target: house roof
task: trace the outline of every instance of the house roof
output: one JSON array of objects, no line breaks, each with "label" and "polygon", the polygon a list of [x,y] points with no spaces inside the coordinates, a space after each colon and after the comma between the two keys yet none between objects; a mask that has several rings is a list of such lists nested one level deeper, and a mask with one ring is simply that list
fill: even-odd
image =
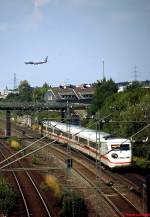
[{"label": "house roof", "polygon": [[91,97],[94,93],[94,88],[90,86],[91,87],[79,86],[73,86],[69,85],[71,86],[63,86],[55,87],[51,87],[48,92],[51,92],[55,98],[56,99],[61,99],[65,96],[72,97],[76,99],[82,99],[84,94],[91,95]]}]

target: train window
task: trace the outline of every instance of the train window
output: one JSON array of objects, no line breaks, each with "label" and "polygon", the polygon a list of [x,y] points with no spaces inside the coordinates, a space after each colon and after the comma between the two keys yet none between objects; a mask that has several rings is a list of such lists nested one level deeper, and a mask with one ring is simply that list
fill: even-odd
[{"label": "train window", "polygon": [[63,136],[66,137],[68,137],[68,133],[63,132]]},{"label": "train window", "polygon": [[114,144],[112,145],[111,146],[112,150],[116,149],[114,150],[120,150],[120,145],[118,144]]},{"label": "train window", "polygon": [[59,131],[59,135],[61,132],[61,136],[62,134],[63,136],[68,138],[68,137],[72,139],[72,134],[67,134],[69,133]]},{"label": "train window", "polygon": [[55,134],[60,135],[61,131],[60,133],[60,130],[55,129],[54,132]]},{"label": "train window", "polygon": [[125,150],[126,150],[126,151],[130,149],[129,146],[129,144],[119,144],[121,145],[117,144],[112,144],[114,145],[111,145],[112,150],[115,150],[113,149],[118,150],[122,150],[120,151]]},{"label": "train window", "polygon": [[97,147],[96,143],[90,141],[89,145],[94,148],[96,149]]},{"label": "train window", "polygon": [[68,136],[71,140],[72,138],[72,134],[68,134]]},{"label": "train window", "polygon": [[79,137],[79,142],[84,143],[82,144],[87,144],[87,140],[83,138]]},{"label": "train window", "polygon": [[78,141],[78,136],[75,136],[75,140]]},{"label": "train window", "polygon": [[105,150],[108,150],[108,146],[107,143],[102,142],[101,144],[101,148]]},{"label": "train window", "polygon": [[120,146],[120,150],[129,150],[130,148],[129,149],[129,144],[121,144]]}]

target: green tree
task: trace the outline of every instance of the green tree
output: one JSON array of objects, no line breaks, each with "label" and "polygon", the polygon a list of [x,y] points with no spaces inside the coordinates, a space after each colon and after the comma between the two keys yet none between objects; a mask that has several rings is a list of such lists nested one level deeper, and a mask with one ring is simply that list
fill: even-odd
[{"label": "green tree", "polygon": [[1,175],[0,178],[0,213],[3,214],[7,214],[15,205],[16,199],[16,195],[15,193],[10,186]]},{"label": "green tree", "polygon": [[37,87],[35,87],[34,89],[33,87],[32,96],[32,100],[35,102],[41,101],[42,99],[42,93],[41,88]]},{"label": "green tree", "polygon": [[32,89],[30,85],[27,80],[23,80],[22,82],[21,80],[19,87],[18,86],[19,93],[19,97],[20,101],[24,101],[28,102],[32,100]]},{"label": "green tree", "polygon": [[39,101],[43,101],[44,100],[44,96],[47,91],[48,91],[49,87],[50,86],[46,83],[44,83],[42,87],[37,87],[33,88],[32,95],[32,99],[34,102]]},{"label": "green tree", "polygon": [[44,96],[47,91],[48,91],[49,87],[49,85],[45,82],[42,87],[34,87],[36,88],[31,87],[28,81],[24,80],[20,82],[18,89],[18,93],[9,93],[5,101],[12,101],[29,102],[31,101],[36,102],[40,102],[44,101]]},{"label": "green tree", "polygon": [[19,101],[19,94],[17,93],[9,93],[4,101]]},{"label": "green tree", "polygon": [[67,191],[69,192],[65,192],[63,200],[63,205],[60,216],[63,217],[67,217],[65,216],[70,217],[83,217],[87,216],[87,208],[85,204],[84,199],[77,194],[78,193],[71,192]]},{"label": "green tree", "polygon": [[94,113],[98,111],[102,106],[104,102],[107,98],[108,97],[113,94],[117,92],[118,88],[116,83],[115,85],[115,83],[112,79],[108,80],[104,79],[101,81],[96,81],[98,82],[94,84],[95,91],[92,102],[91,107],[91,112]]},{"label": "green tree", "polygon": [[47,91],[50,87],[46,82],[45,82],[42,87],[43,88]]},{"label": "green tree", "polygon": [[[150,121],[150,93],[148,89],[145,89],[141,87],[139,88],[140,87],[137,88],[128,90],[128,91],[113,94],[105,98],[101,107],[99,107],[98,112],[100,117],[108,116],[111,112],[111,116],[109,119],[115,120],[112,122],[104,123],[101,129],[105,132],[111,133],[117,135],[115,136],[127,137],[133,135],[143,127],[147,125]],[[146,139],[149,135],[149,128],[146,129],[136,136],[135,140],[142,140]],[[115,108],[115,109],[112,113],[110,108]]]}]

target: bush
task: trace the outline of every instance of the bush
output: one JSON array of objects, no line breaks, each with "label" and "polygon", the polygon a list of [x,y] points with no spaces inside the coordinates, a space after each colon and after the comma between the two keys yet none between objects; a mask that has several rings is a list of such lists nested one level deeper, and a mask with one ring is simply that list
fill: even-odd
[{"label": "bush", "polygon": [[15,193],[10,186],[1,175],[0,177],[0,213],[6,214],[12,210],[12,209],[15,205],[16,199],[16,195]]},{"label": "bush", "polygon": [[39,164],[39,159],[35,156],[33,156],[32,160],[32,164],[37,165]]},{"label": "bush", "polygon": [[147,160],[147,159],[139,157],[133,157],[133,165],[136,166],[141,169],[146,169],[150,168],[150,161]]},{"label": "bush", "polygon": [[19,140],[15,138],[11,138],[9,141],[10,147],[16,150],[17,151],[21,149],[21,144]]},{"label": "bush", "polygon": [[60,217],[66,217],[66,216],[70,217],[74,216],[72,217],[86,217],[87,215],[87,208],[85,204],[84,200],[79,194],[72,192],[68,192],[70,191],[66,192],[65,193],[63,197],[63,201],[62,208],[60,215]]},{"label": "bush", "polygon": [[16,150],[20,150],[21,148],[21,140],[19,139],[17,138],[19,137],[13,136],[8,139],[8,143],[10,144],[10,147]]},{"label": "bush", "polygon": [[58,181],[56,177],[48,175],[47,175],[45,179],[45,182],[46,184],[54,194],[56,197],[60,197],[58,196],[61,195],[60,190],[60,186]]}]

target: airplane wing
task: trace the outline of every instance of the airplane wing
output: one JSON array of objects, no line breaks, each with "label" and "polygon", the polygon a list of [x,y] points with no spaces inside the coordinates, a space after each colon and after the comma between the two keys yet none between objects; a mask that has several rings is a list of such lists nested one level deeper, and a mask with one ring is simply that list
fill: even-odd
[{"label": "airplane wing", "polygon": [[25,62],[25,64],[34,64],[34,62]]}]

